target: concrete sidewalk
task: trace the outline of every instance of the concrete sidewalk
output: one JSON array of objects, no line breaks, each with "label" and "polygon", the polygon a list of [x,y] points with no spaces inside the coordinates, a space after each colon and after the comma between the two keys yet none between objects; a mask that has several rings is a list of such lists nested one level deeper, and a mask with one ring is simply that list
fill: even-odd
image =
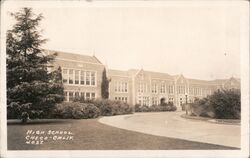
[{"label": "concrete sidewalk", "polygon": [[136,113],[132,115],[125,115],[106,117],[99,118],[99,122],[112,126],[124,129],[145,133],[154,135],[161,136],[176,138],[187,140],[207,143],[227,146],[240,148],[240,127],[242,126],[237,125],[215,124],[207,122],[196,120],[192,120],[179,117],[183,112],[162,112],[158,113]]}]

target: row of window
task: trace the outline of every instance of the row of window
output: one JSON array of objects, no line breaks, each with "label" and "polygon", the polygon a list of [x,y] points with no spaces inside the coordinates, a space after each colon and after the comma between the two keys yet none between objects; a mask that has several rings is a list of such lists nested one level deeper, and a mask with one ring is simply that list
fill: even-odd
[{"label": "row of window", "polygon": [[128,91],[128,83],[126,82],[115,82],[115,92],[127,93]]},{"label": "row of window", "polygon": [[[138,104],[143,105],[149,105],[150,101],[150,98],[148,97],[138,97]],[[160,101],[159,97],[153,97],[151,98],[152,100],[152,105],[156,105],[160,104]],[[173,97],[169,97],[168,100],[169,101],[166,100],[165,102],[174,102],[174,98]]]},{"label": "row of window", "polygon": [[141,93],[147,93],[147,84],[142,82],[139,83],[138,92]]},{"label": "row of window", "polygon": [[146,96],[140,96],[142,97],[138,97],[138,104],[143,105],[147,105],[147,107],[150,103],[150,99],[149,101],[150,98]]},{"label": "row of window", "polygon": [[[174,85],[169,85],[162,83],[161,85],[160,83],[160,88],[159,93],[163,94],[170,93],[168,94],[173,94],[174,92]],[[153,85],[152,83],[152,93],[158,93],[158,85],[154,83]]]},{"label": "row of window", "polygon": [[128,101],[128,97],[115,97],[115,100],[120,101],[127,103]]},{"label": "row of window", "polygon": [[87,100],[91,100],[96,98],[96,96],[95,92],[77,92],[69,91],[65,91],[64,94],[64,100],[67,101],[72,101],[76,98],[78,98],[82,97]]},{"label": "row of window", "polygon": [[178,87],[177,85],[177,93],[180,94],[185,94],[186,92],[186,87],[184,86],[179,85]]},{"label": "row of window", "polygon": [[79,70],[71,69],[63,69],[62,71],[63,83],[67,84],[84,85],[91,86],[95,86],[96,84],[96,72],[90,71]]},{"label": "row of window", "polygon": [[209,89],[205,89],[194,87],[196,88],[189,88],[189,94],[192,95],[199,95],[200,96],[204,94],[205,95],[210,95],[211,94],[211,90]]},{"label": "row of window", "polygon": [[152,97],[152,105],[158,105],[159,104],[159,100],[158,97]]}]

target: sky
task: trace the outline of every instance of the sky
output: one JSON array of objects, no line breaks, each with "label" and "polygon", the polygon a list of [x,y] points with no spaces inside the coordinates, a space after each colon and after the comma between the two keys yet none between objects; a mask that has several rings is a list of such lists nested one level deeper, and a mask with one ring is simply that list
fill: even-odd
[{"label": "sky", "polygon": [[[44,17],[39,28],[43,29],[43,37],[49,40],[43,47],[48,49],[87,55],[95,55],[100,61],[111,69],[125,70],[132,69],[141,69],[167,73],[171,75],[183,74],[185,77],[208,80],[235,77],[240,78],[240,8],[236,5],[174,5],[170,4],[158,5],[142,5],[138,2],[137,5],[110,5],[103,7],[103,3],[95,5],[75,5],[71,6],[62,2],[58,1],[60,4],[52,6],[47,3],[39,6],[37,5],[32,6],[36,14],[42,13]],[[7,13],[16,11],[23,5],[6,5],[5,14],[6,22],[6,29],[10,28],[14,21]]]}]

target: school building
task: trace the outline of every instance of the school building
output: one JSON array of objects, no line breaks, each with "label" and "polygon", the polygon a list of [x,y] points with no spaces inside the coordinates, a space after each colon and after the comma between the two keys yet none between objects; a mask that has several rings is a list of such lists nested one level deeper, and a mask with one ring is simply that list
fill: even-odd
[{"label": "school building", "polygon": [[[130,69],[126,71],[107,69],[107,75],[109,79],[111,79],[109,86],[109,99],[122,101],[132,105],[138,104],[152,106],[150,105],[159,104],[163,98],[166,102],[173,102],[179,110],[183,104],[193,102],[195,98],[202,98],[207,96],[220,89],[240,89],[240,79],[232,77],[228,79],[208,80],[202,80],[187,78],[182,75],[170,75],[166,73],[156,72],[139,69]],[[58,53],[53,64],[55,70],[61,65],[65,95],[65,101],[72,101],[76,97],[82,96],[86,99],[92,99],[101,98],[101,89],[102,75],[105,65],[100,62],[97,57],[69,53],[57,51],[46,50],[47,54]]]}]

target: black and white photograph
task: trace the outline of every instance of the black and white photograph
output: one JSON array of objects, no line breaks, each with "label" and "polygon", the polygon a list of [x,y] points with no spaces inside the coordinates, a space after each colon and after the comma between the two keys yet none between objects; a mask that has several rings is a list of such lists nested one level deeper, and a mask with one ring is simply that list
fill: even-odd
[{"label": "black and white photograph", "polygon": [[249,1],[122,1],[27,1],[3,0],[1,4],[1,147],[0,157],[66,157],[171,157],[234,157],[245,158],[249,157]]}]

